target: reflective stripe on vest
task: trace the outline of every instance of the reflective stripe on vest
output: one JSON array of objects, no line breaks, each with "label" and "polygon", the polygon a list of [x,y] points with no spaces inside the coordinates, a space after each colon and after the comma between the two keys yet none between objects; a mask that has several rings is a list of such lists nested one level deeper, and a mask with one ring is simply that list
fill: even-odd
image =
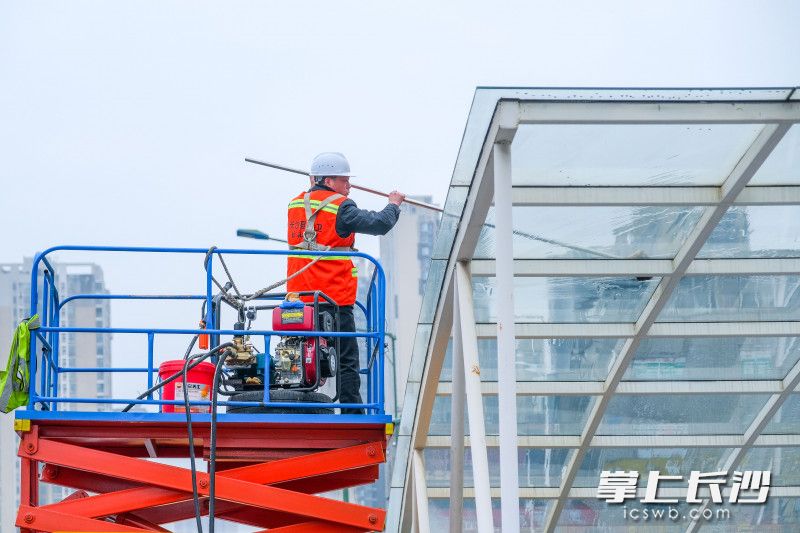
[{"label": "reflective stripe on vest", "polygon": [[[334,214],[338,214],[338,205],[329,205],[323,206],[322,211],[327,212]],[[288,207],[289,209],[293,208],[298,207],[304,208],[304,203],[302,199],[300,200],[294,200],[290,203]],[[312,200],[310,202],[312,209],[318,209],[321,202]]]}]

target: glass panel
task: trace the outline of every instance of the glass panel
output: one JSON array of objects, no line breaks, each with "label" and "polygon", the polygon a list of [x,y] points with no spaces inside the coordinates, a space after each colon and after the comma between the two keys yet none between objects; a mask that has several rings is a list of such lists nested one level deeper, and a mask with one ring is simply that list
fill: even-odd
[{"label": "glass panel", "polygon": [[523,435],[580,435],[585,426],[594,398],[589,396],[526,396],[517,396],[517,418],[518,434]]},{"label": "glass panel", "polygon": [[[534,207],[516,206],[512,208],[515,232],[513,240],[514,258],[530,259],[551,258],[579,259],[674,258],[678,250],[699,219],[703,209],[699,207]],[[487,215],[487,223],[483,228],[474,258],[495,258],[494,206]]]},{"label": "glass panel", "polygon": [[469,189],[468,187],[452,187],[451,185],[446,199],[439,230],[437,234],[432,252],[432,258],[437,259],[447,259],[452,248],[458,224],[465,204]]},{"label": "glass panel", "polygon": [[[688,514],[688,504],[638,504],[638,500],[629,500],[637,505],[609,504],[602,500],[594,499],[574,499],[570,498],[566,503],[558,519],[556,531],[560,533],[588,532],[601,531],[605,533],[618,533],[645,530],[643,531],[684,533],[687,528],[688,522],[675,522],[668,518],[669,508],[677,509],[680,517]],[[634,506],[639,512],[638,519],[626,518],[627,513]],[[650,520],[644,521],[640,512],[645,509],[650,513],[656,512],[656,515],[650,515]],[[653,517],[661,515],[660,520]]]},{"label": "glass panel", "polygon": [[[519,435],[579,435],[584,427],[594,399],[589,396],[539,396],[517,395],[517,430]],[[437,395],[434,402],[428,435],[450,435],[451,399],[450,395]],[[483,402],[485,430],[487,435],[499,435],[499,420],[498,399],[497,395],[483,395]],[[468,416],[466,410],[463,414],[465,426],[465,434],[469,434]]]},{"label": "glass panel", "polygon": [[427,283],[425,293],[422,300],[419,323],[432,323],[434,318],[439,298],[442,292],[442,285],[447,261],[443,260],[431,260]]},{"label": "glass panel", "polygon": [[[572,323],[635,322],[661,278],[638,280],[634,277],[619,278],[603,277],[558,278],[550,277],[516,277],[514,281],[514,296],[515,318],[517,322]],[[475,315],[476,322],[492,322],[496,320],[496,303],[493,296],[495,277],[474,276],[472,280]]]},{"label": "glass panel", "polygon": [[[520,498],[520,507],[519,512],[521,533],[530,533],[539,532],[543,530],[551,502],[539,499]],[[429,498],[428,505],[430,530],[440,533],[449,532],[449,516],[450,500],[445,498]],[[462,531],[464,533],[478,533],[474,498],[463,498]],[[494,531],[498,533],[501,531],[500,499],[492,499],[492,508]]]},{"label": "glass panel", "polygon": [[800,434],[800,394],[792,393],[785,401],[775,414],[762,433],[767,434]]},{"label": "glass panel", "polygon": [[451,182],[454,185],[470,185],[484,140],[497,103],[501,98],[528,101],[534,100],[597,101],[707,101],[711,100],[728,101],[756,101],[785,100],[792,92],[792,88],[762,89],[654,89],[649,90],[631,89],[578,89],[572,88],[558,89],[478,87],[475,93],[464,132]]},{"label": "glass panel", "polygon": [[[521,447],[518,450],[518,474],[520,487],[559,487],[563,469],[571,450],[565,449],[541,449]],[[428,487],[449,487],[450,479],[450,448],[425,448],[424,453],[426,477]],[[491,487],[500,487],[499,447],[487,447],[487,455]],[[474,487],[472,466],[471,451],[468,446],[464,451],[464,487]]]},{"label": "glass panel", "polygon": [[[411,437],[409,436],[400,435],[391,440],[395,443],[395,447],[393,457],[395,457],[399,464],[406,464],[409,458],[409,454]],[[398,468],[396,464],[392,471],[391,480],[391,487],[403,487],[405,482],[405,468]]]},{"label": "glass panel", "polygon": [[673,435],[716,434],[720,435],[743,434],[770,396],[766,394],[656,394],[652,395],[615,395],[611,400],[601,423],[596,433],[600,435]]},{"label": "glass panel", "polygon": [[[757,504],[751,505],[729,505],[731,517],[727,520],[718,519],[703,523],[702,531],[716,533],[743,532],[794,533],[800,530],[800,499],[796,498],[776,497],[769,497],[764,505]],[[717,505],[714,509],[724,507],[721,505]]]},{"label": "glass panel", "polygon": [[[413,347],[411,364],[408,376],[408,381],[421,381],[425,363],[429,343],[432,330],[432,326],[428,324],[419,324],[417,327]],[[399,371],[396,377],[399,381],[403,381],[402,371]],[[397,367],[402,368],[402,362],[399,357],[396,362]]]},{"label": "glass panel", "polygon": [[715,471],[719,463],[730,454],[732,449],[706,448],[592,448],[586,454],[574,482],[574,487],[598,487],[600,475],[603,470],[615,471],[619,470],[640,472],[640,486],[644,487],[650,471],[658,471],[665,475],[684,475],[684,480],[666,480],[659,483],[659,488],[686,486],[690,470]]},{"label": "glass panel", "polygon": [[759,169],[750,181],[749,185],[800,185],[800,127],[794,124]]},{"label": "glass panel", "polygon": [[398,417],[398,413],[403,413],[399,415],[400,422],[396,432],[400,435],[411,435],[416,413],[417,399],[419,395],[420,383],[410,381],[406,383],[405,391],[398,389],[398,396],[402,402],[396,411],[389,400],[386,401],[386,413],[391,415],[395,421]]},{"label": "glass panel", "polygon": [[783,379],[791,368],[800,358],[800,339],[796,337],[710,337],[706,338],[648,338],[643,341],[622,380],[746,380]]},{"label": "glass panel", "polygon": [[[602,381],[606,379],[611,364],[619,353],[624,343],[624,339],[516,339],[516,372],[518,381]],[[478,347],[482,381],[497,381],[497,339],[478,339]],[[449,344],[439,381],[452,381],[452,348]]]},{"label": "glass panel", "polygon": [[800,447],[770,447],[764,448],[758,447],[749,449],[740,465],[736,467],[735,471],[754,470],[771,471],[771,486],[795,486],[800,485]]},{"label": "glass panel", "polygon": [[556,185],[560,186],[593,185],[619,186],[624,185],[721,185],[724,180],[763,128],[760,124],[701,124],[580,125],[567,124],[563,125],[520,125],[512,145],[512,173],[514,185]]},{"label": "glass panel", "polygon": [[790,321],[800,319],[800,276],[793,275],[771,276],[753,276],[687,276],[681,279],[669,301],[659,316],[658,321],[663,322]]},{"label": "glass panel", "polygon": [[734,206],[730,207],[698,254],[698,258],[785,258],[800,257],[800,205],[787,205],[785,206]]}]

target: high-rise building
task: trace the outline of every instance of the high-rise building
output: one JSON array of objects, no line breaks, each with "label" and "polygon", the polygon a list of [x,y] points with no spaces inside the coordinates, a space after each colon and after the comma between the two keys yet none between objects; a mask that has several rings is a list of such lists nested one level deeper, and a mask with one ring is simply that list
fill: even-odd
[{"label": "high-rise building", "polygon": [[[16,325],[30,314],[30,289],[32,262],[31,258],[26,258],[20,263],[0,264],[0,347],[6,354]],[[61,367],[111,367],[111,334],[67,333],[61,336],[58,358]],[[73,294],[107,294],[101,268],[94,264],[61,263],[50,261],[55,271],[53,277],[61,300]],[[108,300],[79,299],[71,301],[63,307],[60,318],[60,325],[66,327],[110,327],[110,308]],[[59,376],[59,397],[111,397],[111,374],[79,373],[64,373]],[[16,457],[18,438],[13,429],[13,414],[1,415],[0,432],[0,487],[19,488],[19,462]],[[4,497],[0,499],[0,533],[10,533],[16,530],[13,525],[18,503],[18,491],[13,498],[6,497],[4,489]],[[39,500],[43,503],[59,501],[68,495],[64,489],[42,484]],[[105,406],[83,405],[82,410],[105,410]],[[60,409],[69,410],[75,408],[63,404]],[[39,277],[40,283],[43,278],[41,271]]]},{"label": "high-rise building", "polygon": [[[403,204],[400,218],[392,231],[380,237],[380,260],[385,272],[387,282],[386,293],[386,330],[394,350],[390,353],[391,361],[387,361],[386,394],[386,410],[394,415],[401,409],[402,395],[409,366],[420,308],[427,278],[431,255],[440,217],[437,212],[409,204]],[[431,203],[432,196],[410,196],[409,198]]]},{"label": "high-rise building", "polygon": [[[60,364],[65,367],[111,367],[111,334],[66,333],[61,340],[59,358]],[[60,295],[87,294],[106,294],[102,270],[98,265],[89,263],[71,263],[55,265],[58,275],[57,279]],[[110,300],[79,299],[71,301],[64,307],[61,318],[61,326],[66,327],[87,327],[106,328],[110,327]],[[74,373],[65,375],[59,382],[59,395],[65,397],[88,397],[111,398],[111,373]],[[110,404],[81,405],[80,410],[92,410],[105,411],[111,408]],[[68,405],[63,408],[69,410],[77,407]]]}]

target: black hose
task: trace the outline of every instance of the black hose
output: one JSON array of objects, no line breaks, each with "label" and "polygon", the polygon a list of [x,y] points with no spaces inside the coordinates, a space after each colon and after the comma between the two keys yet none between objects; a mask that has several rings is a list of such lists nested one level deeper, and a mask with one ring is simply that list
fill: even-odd
[{"label": "black hose", "polygon": [[[190,357],[188,351],[185,355],[183,369],[181,373],[182,378],[184,405],[186,418],[189,448],[193,499],[197,529],[198,533],[203,533],[201,518],[202,514],[200,509],[199,496],[197,485],[197,475],[192,424],[191,419],[191,407],[189,402],[187,376],[189,369],[189,364],[192,359],[198,359],[198,364],[208,356],[202,355]],[[195,335],[190,345],[190,350],[199,336]]]},{"label": "black hose", "polygon": [[[178,372],[161,381],[146,391],[139,395],[136,399],[139,400],[143,399],[147,396],[175,380],[182,376],[182,372]],[[232,343],[224,343],[209,351],[198,355],[205,355],[209,356],[213,355],[218,351],[224,348],[232,345]],[[202,360],[196,361],[189,365],[188,370],[191,370],[200,364]],[[126,406],[121,412],[127,412],[137,404],[131,403]]]},{"label": "black hose", "polygon": [[216,463],[216,439],[217,407],[217,391],[219,384],[219,377],[222,371],[222,367],[226,358],[224,353],[218,360],[216,365],[211,393],[211,409],[209,470],[209,533],[214,533],[215,517],[214,519],[215,503],[215,485]]}]

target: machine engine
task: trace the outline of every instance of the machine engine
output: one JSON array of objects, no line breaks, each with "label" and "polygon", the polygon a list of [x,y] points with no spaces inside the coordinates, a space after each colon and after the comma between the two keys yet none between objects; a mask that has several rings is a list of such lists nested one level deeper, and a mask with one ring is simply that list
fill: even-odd
[{"label": "machine engine", "polygon": [[[327,378],[337,377],[337,355],[334,338],[298,335],[293,333],[308,331],[336,331],[333,316],[327,311],[315,316],[315,306],[298,301],[283,301],[278,307],[272,308],[272,330],[282,333],[270,354],[255,353],[253,346],[245,334],[244,322],[237,322],[234,329],[242,330],[243,335],[235,336],[233,340],[236,356],[229,359],[226,364],[227,372],[225,386],[237,392],[263,390],[266,380],[270,389],[290,389],[300,391],[313,391],[325,384]],[[247,316],[252,320],[255,316],[255,309]]]},{"label": "machine engine", "polygon": [[281,337],[271,356],[269,384],[271,388],[295,388],[312,389],[323,385],[327,378],[336,376],[337,354],[331,338],[291,335],[291,332],[304,331],[334,331],[334,323],[332,315],[323,311],[315,321],[313,306],[297,302],[284,301],[280,306],[273,309],[272,323],[274,331],[285,331],[287,335]]}]

